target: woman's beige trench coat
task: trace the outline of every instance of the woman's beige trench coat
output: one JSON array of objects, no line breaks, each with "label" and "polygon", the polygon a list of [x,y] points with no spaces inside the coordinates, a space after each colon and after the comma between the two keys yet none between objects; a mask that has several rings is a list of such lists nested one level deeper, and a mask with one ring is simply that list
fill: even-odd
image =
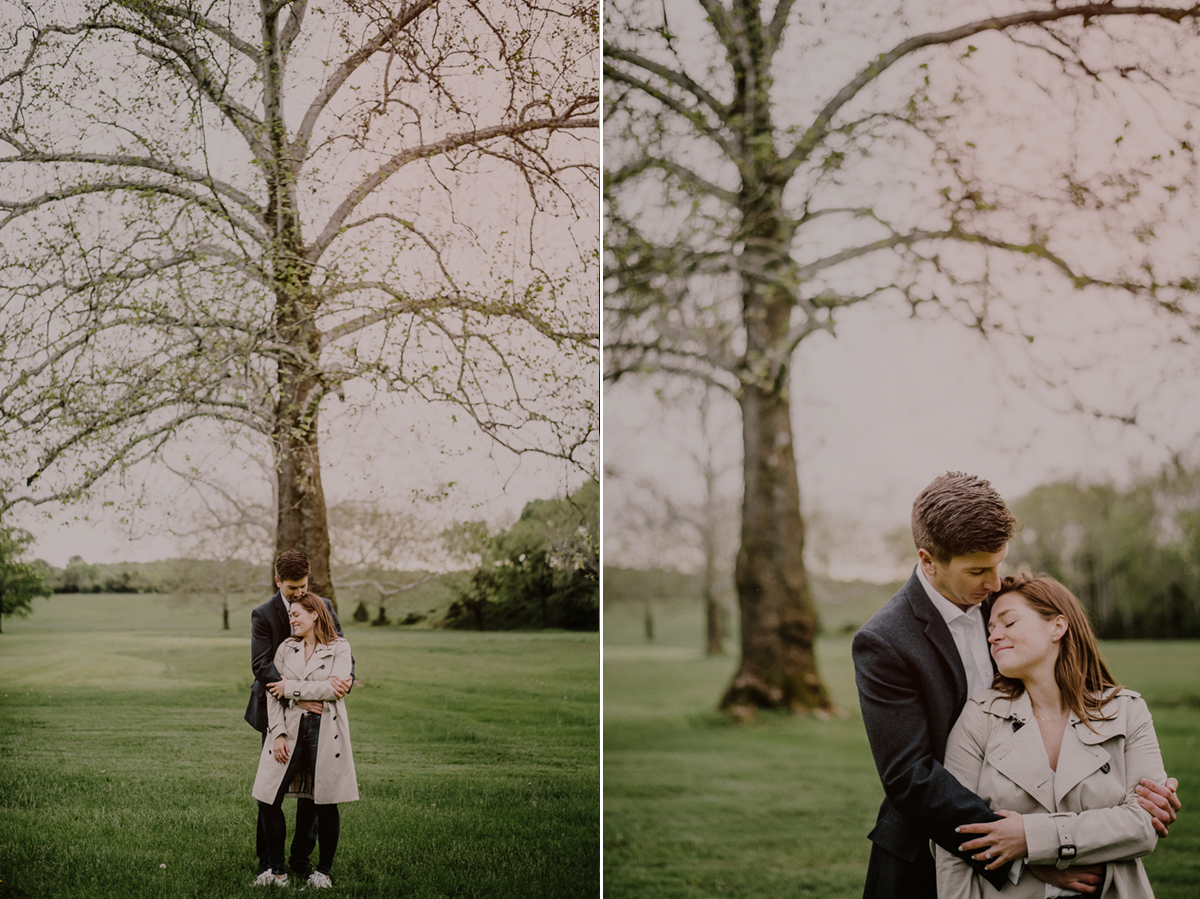
[{"label": "woman's beige trench coat", "polygon": [[286,708],[272,693],[267,695],[268,729],[252,793],[255,799],[269,803],[274,802],[288,765],[276,762],[273,756],[273,742],[281,733],[286,734],[289,759],[295,751],[302,711],[294,700],[324,700],[324,709],[321,720],[312,797],[316,804],[333,804],[356,801],[359,797],[344,699],[335,699],[330,679],[335,676],[349,678],[352,665],[350,644],[340,637],[331,644],[318,644],[306,665],[303,641],[285,640],[276,652],[274,664],[286,682],[287,699],[292,700]]},{"label": "woman's beige trench coat", "polygon": [[[1072,713],[1065,728],[1056,771],[1052,773],[1029,698],[1025,692],[1013,701],[990,689],[969,700],[949,737],[944,767],[995,810],[1003,808],[1023,814],[1031,864],[1068,866],[1107,863],[1102,899],[1153,899],[1153,894],[1140,859],[1155,848],[1157,839],[1149,814],[1139,806],[1134,789],[1143,776],[1162,784],[1167,779],[1149,710],[1138,693],[1123,689],[1111,695],[1101,711],[1111,719],[1091,722],[1094,732]],[[1043,899],[1046,885],[1025,869],[1017,882],[998,892],[961,861],[938,847],[938,899]],[[1074,861],[1059,861],[1059,846],[1076,846]]]}]

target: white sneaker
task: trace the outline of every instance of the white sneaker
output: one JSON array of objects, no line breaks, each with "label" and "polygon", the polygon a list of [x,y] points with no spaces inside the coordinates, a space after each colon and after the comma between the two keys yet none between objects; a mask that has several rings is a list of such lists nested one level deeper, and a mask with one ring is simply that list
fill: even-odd
[{"label": "white sneaker", "polygon": [[332,887],[332,883],[331,878],[327,875],[318,871],[314,871],[308,879],[308,885],[313,888],[327,888]]},{"label": "white sneaker", "polygon": [[269,869],[259,874],[253,884],[255,886],[286,886],[287,882],[287,874],[277,876]]}]

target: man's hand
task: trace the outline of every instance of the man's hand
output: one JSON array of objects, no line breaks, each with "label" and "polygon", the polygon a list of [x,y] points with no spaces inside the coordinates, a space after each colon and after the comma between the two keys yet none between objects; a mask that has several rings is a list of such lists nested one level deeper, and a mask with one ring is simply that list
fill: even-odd
[{"label": "man's hand", "polygon": [[276,761],[281,764],[286,764],[290,756],[287,747],[287,741],[286,736],[281,734],[275,738],[273,745],[273,756]]},{"label": "man's hand", "polygon": [[973,858],[977,861],[986,861],[986,870],[994,870],[1007,862],[1026,857],[1027,847],[1022,814],[1002,809],[995,812],[1002,817],[1000,821],[965,825],[956,828],[956,833],[981,834],[978,838],[967,841],[959,846],[960,851],[974,853]]},{"label": "man's hand", "polygon": [[319,715],[323,713],[324,705],[323,701],[315,700],[300,700],[295,703],[303,710],[312,714]]},{"label": "man's hand", "polygon": [[1167,778],[1166,783],[1161,785],[1147,778],[1143,778],[1135,789],[1139,796],[1139,803],[1151,816],[1153,825],[1160,838],[1168,835],[1169,825],[1175,822],[1181,803],[1176,792],[1178,784],[1176,778]]},{"label": "man's hand", "polygon": [[286,687],[286,679],[282,679],[279,681],[267,684],[266,690],[280,700],[284,698]]},{"label": "man's hand", "polygon": [[349,677],[344,678],[340,677],[332,677],[331,684],[336,698],[341,699],[349,692],[353,684],[353,679]]},{"label": "man's hand", "polygon": [[1098,893],[1103,884],[1105,876],[1105,866],[1101,864],[1088,866],[1071,866],[1060,870],[1054,866],[1030,865],[1029,868],[1036,878],[1044,882],[1060,888],[1073,890],[1085,894]]}]

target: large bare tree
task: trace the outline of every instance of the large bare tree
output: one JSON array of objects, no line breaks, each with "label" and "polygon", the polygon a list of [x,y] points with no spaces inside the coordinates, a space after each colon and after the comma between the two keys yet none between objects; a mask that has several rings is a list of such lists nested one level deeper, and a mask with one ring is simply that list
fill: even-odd
[{"label": "large bare tree", "polygon": [[1200,7],[1157,2],[1120,4],[1017,0],[980,3],[867,0],[860,4],[746,0],[611,0],[605,28],[607,372],[611,381],[651,370],[700,379],[728,391],[740,403],[744,452],[742,530],[735,575],[743,625],[741,664],[720,703],[738,715],[759,707],[832,708],[812,655],[817,623],[806,567],[789,384],[791,358],[809,336],[834,330],[843,311],[867,302],[897,304],[919,317],[938,309],[987,334],[1000,330],[1034,339],[1038,305],[1080,290],[1110,312],[1120,304],[1164,313],[1164,326],[1181,340],[1196,333],[1199,261],[1187,228],[1195,226],[1193,133]]},{"label": "large bare tree", "polygon": [[313,562],[313,589],[333,597],[319,447],[319,412],[328,397],[367,404],[380,392],[394,392],[408,402],[449,402],[462,422],[516,453],[546,453],[586,469],[595,469],[596,243],[599,12],[587,3],[523,0],[333,0],[318,7],[301,0],[213,4],[190,0],[92,0],[66,5],[27,0],[0,69],[0,357],[4,362],[0,394],[0,508],[74,500],[111,476],[192,440],[249,431],[271,450],[277,482],[276,548],[302,548]]}]

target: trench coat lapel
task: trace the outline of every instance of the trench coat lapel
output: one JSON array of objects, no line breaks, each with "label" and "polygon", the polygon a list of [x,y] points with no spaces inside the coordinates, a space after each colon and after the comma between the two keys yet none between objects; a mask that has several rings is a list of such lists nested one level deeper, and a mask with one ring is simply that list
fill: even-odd
[{"label": "trench coat lapel", "polygon": [[1111,756],[1100,744],[1105,741],[1124,734],[1125,728],[1124,719],[1109,721],[1092,721],[1094,731],[1072,714],[1064,734],[1054,786],[1055,800],[1060,804],[1068,792],[1092,774],[1111,764]]},{"label": "trench coat lapel", "polygon": [[303,642],[297,642],[285,641],[284,645],[287,650],[282,660],[280,672],[283,677],[296,680],[302,679],[305,667],[303,655]]},{"label": "trench coat lapel", "polygon": [[[1057,811],[1056,799],[1058,776],[1051,772],[1039,729],[1034,719],[1028,694],[1024,693],[1015,700],[998,699],[992,705],[990,713],[1011,722],[1012,733],[989,753],[988,761],[996,770],[1017,785],[1049,812]],[[1062,771],[1062,756],[1060,751],[1059,771]]]},{"label": "trench coat lapel", "polygon": [[[332,672],[333,650],[327,645],[318,643],[307,663],[303,665],[301,679],[309,679],[310,676],[324,668],[326,672]],[[303,662],[303,652],[299,656],[299,661]],[[321,677],[316,679],[325,679]]]}]

